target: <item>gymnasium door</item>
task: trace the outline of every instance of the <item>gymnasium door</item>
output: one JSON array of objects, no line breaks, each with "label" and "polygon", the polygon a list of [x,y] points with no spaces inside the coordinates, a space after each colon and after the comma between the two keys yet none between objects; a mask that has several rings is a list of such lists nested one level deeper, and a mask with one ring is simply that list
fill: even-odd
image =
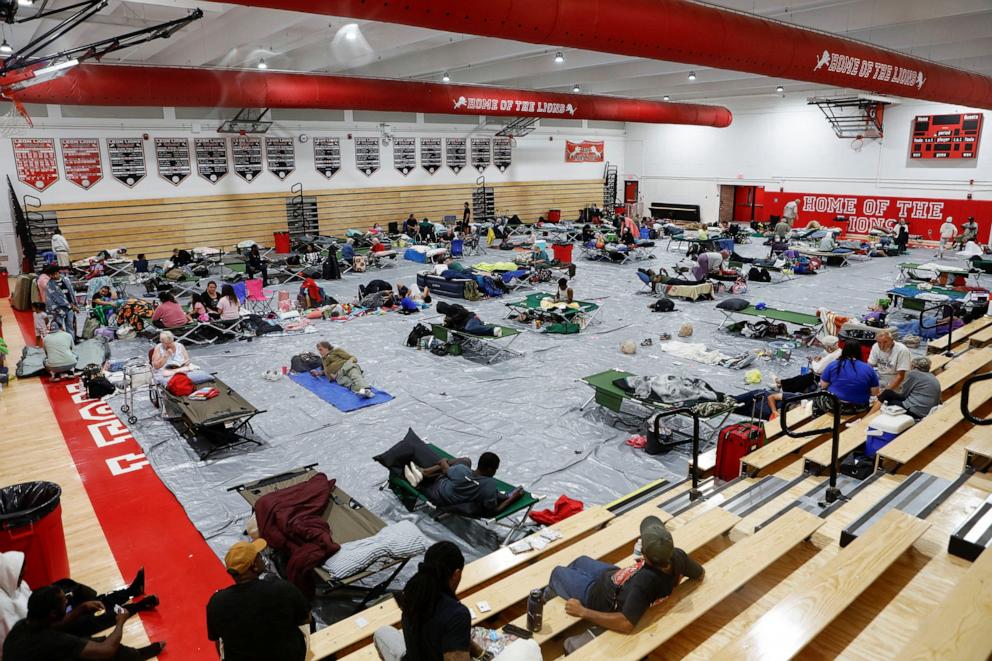
[{"label": "gymnasium door", "polygon": [[754,221],[763,222],[767,221],[767,213],[764,207],[764,199],[765,191],[763,186],[734,186],[734,198],[733,221],[748,222]]}]

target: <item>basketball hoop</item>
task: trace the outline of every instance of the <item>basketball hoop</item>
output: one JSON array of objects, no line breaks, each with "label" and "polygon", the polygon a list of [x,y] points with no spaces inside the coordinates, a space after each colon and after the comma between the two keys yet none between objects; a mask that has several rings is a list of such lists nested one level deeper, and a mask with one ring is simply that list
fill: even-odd
[{"label": "basketball hoop", "polygon": [[864,145],[864,135],[857,135],[851,142],[850,146],[852,150],[856,152],[860,152]]},{"label": "basketball hoop", "polygon": [[11,99],[11,106],[9,111],[0,116],[0,135],[7,138],[16,137],[23,135],[25,130],[33,127],[33,123],[29,115],[23,105],[15,99]]}]

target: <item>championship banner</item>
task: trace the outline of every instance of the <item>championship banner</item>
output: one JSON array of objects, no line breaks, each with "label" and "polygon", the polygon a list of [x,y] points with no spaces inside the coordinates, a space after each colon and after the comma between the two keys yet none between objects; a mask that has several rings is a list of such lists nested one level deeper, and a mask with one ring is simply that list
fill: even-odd
[{"label": "championship banner", "polygon": [[420,149],[421,165],[428,173],[432,175],[442,167],[442,142],[441,138],[420,138]]},{"label": "championship banner", "polygon": [[141,138],[108,138],[106,139],[112,177],[124,185],[132,188],[146,176],[146,167],[143,143]]},{"label": "championship banner", "polygon": [[490,138],[471,138],[471,164],[481,173],[491,164],[491,144],[492,142]]},{"label": "championship banner", "polygon": [[184,138],[155,138],[154,142],[159,175],[164,179],[177,186],[191,174],[189,146],[188,140]]},{"label": "championship banner", "polygon": [[231,139],[231,149],[234,173],[248,183],[256,180],[263,170],[262,142],[260,138],[248,136],[240,136]]},{"label": "championship banner", "polygon": [[405,176],[410,172],[414,170],[416,166],[416,139],[402,137],[393,139],[393,147],[394,167]]},{"label": "championship banner", "polygon": [[465,166],[467,161],[466,146],[466,138],[445,138],[445,142],[446,162],[449,168],[457,175]]},{"label": "championship banner", "polygon": [[604,141],[588,141],[574,142],[566,140],[565,147],[565,161],[573,163],[590,162],[604,162],[605,148]]},{"label": "championship banner", "polygon": [[511,164],[512,160],[512,146],[513,142],[512,138],[506,137],[495,137],[493,140],[493,163],[501,173],[506,171]]},{"label": "championship banner", "polygon": [[98,138],[62,138],[60,141],[66,180],[86,190],[90,188],[103,178],[101,155]]},{"label": "championship banner", "polygon": [[340,138],[333,138],[319,137],[313,139],[315,169],[329,180],[341,167]]},{"label": "championship banner", "polygon": [[212,183],[216,183],[226,175],[229,169],[227,151],[227,142],[225,138],[194,138],[194,149],[198,175]]},{"label": "championship banner", "polygon": [[12,138],[14,157],[18,180],[40,192],[45,190],[59,179],[54,139],[34,139]]},{"label": "championship banner", "polygon": [[265,137],[266,158],[269,170],[281,180],[283,180],[296,169],[294,140],[290,137]]},{"label": "championship banner", "polygon": [[379,139],[376,137],[355,137],[356,163],[357,168],[367,176],[370,176],[378,170],[380,166],[380,156]]},{"label": "championship banner", "polygon": [[825,227],[840,227],[850,234],[866,234],[872,229],[879,228],[890,232],[901,218],[908,220],[911,235],[918,235],[924,240],[939,240],[939,226],[950,216],[959,229],[969,216],[973,216],[979,226],[979,241],[987,244],[992,223],[992,201],[865,196],[793,192],[765,192],[765,208],[768,214],[781,216],[785,204],[798,199],[797,227],[803,227],[811,221],[815,220]]}]

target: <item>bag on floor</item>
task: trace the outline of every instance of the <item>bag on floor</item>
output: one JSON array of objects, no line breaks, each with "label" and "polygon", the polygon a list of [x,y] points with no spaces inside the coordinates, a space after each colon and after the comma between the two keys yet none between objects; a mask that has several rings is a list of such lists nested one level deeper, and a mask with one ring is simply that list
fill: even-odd
[{"label": "bag on floor", "polygon": [[432,330],[423,324],[418,323],[411,331],[407,338],[406,343],[407,347],[417,347],[420,342],[420,338],[429,336],[432,334]]},{"label": "bag on floor", "polygon": [[22,378],[42,375],[46,373],[44,363],[46,355],[43,349],[25,346],[22,351],[22,357],[18,362],[16,368],[15,373],[18,378]]},{"label": "bag on floor", "polygon": [[771,282],[771,275],[767,268],[759,267],[751,267],[748,273],[748,280],[756,282]]},{"label": "bag on floor", "polygon": [[165,272],[163,276],[166,280],[177,281],[183,280],[185,276],[185,272],[180,268],[172,268]]},{"label": "bag on floor", "polygon": [[663,298],[656,301],[649,306],[649,309],[655,312],[671,312],[675,310],[674,302],[671,299]]},{"label": "bag on floor", "polygon": [[763,426],[751,423],[737,423],[723,428],[719,433],[716,454],[715,475],[720,479],[725,481],[734,479],[740,475],[740,462],[743,457],[763,446],[765,442],[765,432]]},{"label": "bag on floor", "polygon": [[290,370],[297,373],[305,373],[311,370],[322,368],[323,363],[320,356],[311,352],[305,352],[292,356],[290,363]]},{"label": "bag on floor", "polygon": [[92,317],[88,317],[85,321],[82,327],[80,336],[84,339],[90,339],[94,337],[96,331],[100,325],[98,320]]},{"label": "bag on floor", "polygon": [[352,264],[353,270],[357,273],[365,272],[367,269],[367,260],[366,256],[356,254],[353,258]]},{"label": "bag on floor", "polygon": [[474,280],[467,280],[464,285],[463,296],[466,300],[475,301],[480,300],[482,297],[477,284]]},{"label": "bag on floor", "polygon": [[115,386],[103,375],[97,375],[89,378],[84,377],[83,381],[89,399],[98,399],[113,394],[116,390]]}]

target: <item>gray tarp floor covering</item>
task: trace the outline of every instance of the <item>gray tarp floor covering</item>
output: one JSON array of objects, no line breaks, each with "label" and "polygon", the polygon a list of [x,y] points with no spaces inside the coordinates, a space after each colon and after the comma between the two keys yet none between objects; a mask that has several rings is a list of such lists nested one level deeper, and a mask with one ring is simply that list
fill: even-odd
[{"label": "gray tarp floor covering", "polygon": [[[646,308],[655,298],[635,293],[642,287],[635,272],[638,267],[670,266],[684,257],[684,252],[666,252],[661,241],[651,260],[619,266],[576,259],[575,298],[602,304],[599,322],[574,336],[527,333],[512,345],[526,356],[486,366],[458,356],[440,357],[404,346],[415,323],[437,315],[432,308],[418,315],[384,314],[344,322],[316,321],[318,333],[252,340],[190,350],[194,362],[219,376],[265,413],[253,420],[262,447],[241,446],[202,462],[167,422],[160,420],[146,398],[138,398],[138,422],[130,427],[154,468],[219,557],[241,536],[250,507],[228,487],[314,463],[386,522],[412,519],[432,540],[456,540],[471,559],[495,549],[501,537],[481,524],[454,519],[434,521],[424,512],[408,513],[389,490],[379,490],[387,472],[370,458],[402,438],[408,427],[454,454],[475,458],[488,449],[502,458],[499,477],[547,497],[542,506],[550,507],[561,493],[591,505],[609,502],[656,478],[679,480],[687,474],[688,445],[656,457],[623,444],[638,428],[593,404],[579,410],[593,392],[578,378],[614,367],[642,375],[683,374],[704,378],[716,389],[735,394],[755,387],[744,384],[744,371],[673,359],[658,348],[660,332],[675,334],[685,321],[695,325],[692,340],[729,354],[766,347],[766,342],[733,336],[716,329],[723,317],[713,301],[677,302],[675,313],[653,313]],[[820,304],[840,313],[861,314],[894,283],[900,258],[877,258],[779,284],[749,284],[748,300],[810,313]],[[345,415],[286,378],[274,383],[261,379],[262,371],[289,365],[291,355],[313,349],[320,338],[342,346],[357,356],[371,383],[396,397],[388,403]],[[377,278],[410,284],[421,265],[397,259],[397,266],[320,284],[340,302],[356,297],[358,284]],[[758,360],[754,364],[771,384],[774,374],[795,375],[813,349],[799,349],[788,364]],[[487,322],[498,322],[505,314],[504,302],[522,295],[467,304]],[[113,342],[114,360],[146,354],[148,345],[141,341]],[[622,340],[652,337],[655,344],[627,357],[617,350]],[[463,263],[504,260],[515,254],[491,250],[487,256],[464,259]],[[766,256],[767,247],[755,242],[737,248],[744,255]],[[931,252],[917,249],[904,259],[927,262]]]}]

